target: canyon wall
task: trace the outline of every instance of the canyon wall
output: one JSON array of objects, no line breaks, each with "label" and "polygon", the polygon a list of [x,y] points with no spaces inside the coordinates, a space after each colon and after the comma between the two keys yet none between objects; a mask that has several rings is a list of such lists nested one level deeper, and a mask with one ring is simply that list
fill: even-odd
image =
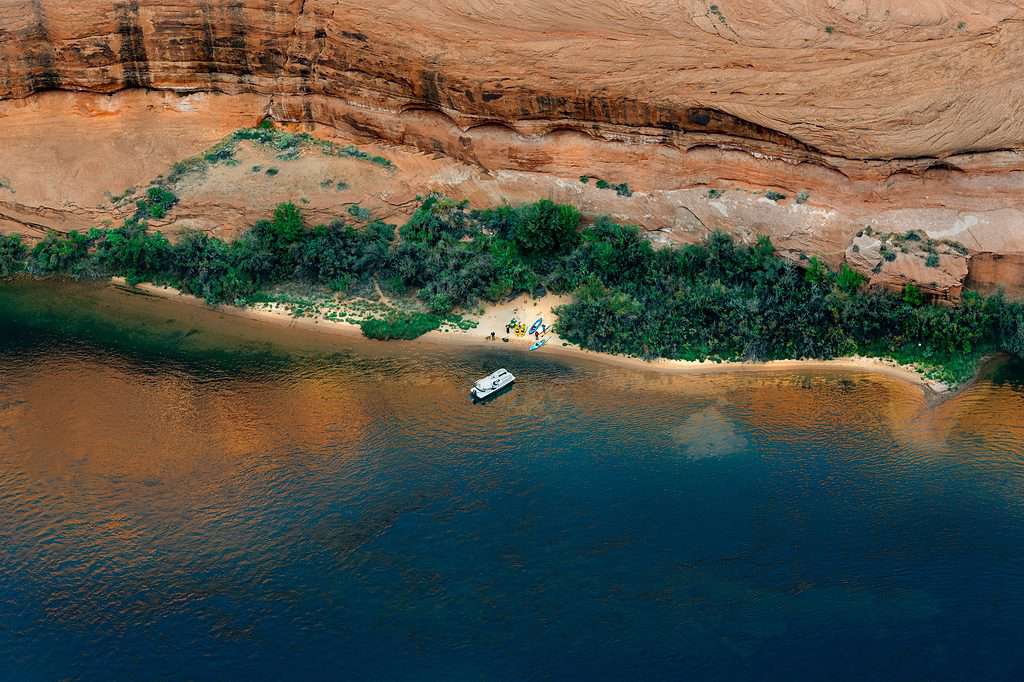
[{"label": "canyon wall", "polygon": [[[31,163],[53,163],[10,152],[27,144],[34,102],[52,91],[70,91],[92,111],[152,110],[156,121],[178,107],[165,98],[191,98],[186,108],[238,112],[231,120],[248,126],[266,116],[348,140],[400,145],[446,159],[448,168],[413,180],[459,195],[494,201],[540,193],[639,223],[660,239],[691,242],[713,229],[726,229],[746,239],[767,232],[787,255],[817,254],[836,264],[845,260],[884,285],[916,280],[937,297],[957,298],[963,285],[1024,293],[1024,117],[1016,113],[1024,97],[1024,3],[987,0],[732,0],[713,3],[690,0],[380,0],[372,4],[347,0],[132,0],[0,0],[0,144],[0,172],[26,177]],[[76,227],[75,220],[94,221],[102,207],[76,213],[76,196],[5,192],[0,181],[0,226]],[[39,105],[59,132],[62,106],[86,140],[91,127],[81,105],[60,99]],[[629,183],[633,196],[620,196],[580,186],[579,175]],[[210,144],[208,132],[196,128],[194,145],[180,132],[182,157]],[[898,237],[916,229],[934,241],[928,253]],[[66,151],[61,164],[85,163]],[[51,154],[45,135],[36,154]],[[27,220],[48,211],[61,218]],[[162,91],[157,99],[131,94]],[[157,136],[159,122],[142,125]]]}]

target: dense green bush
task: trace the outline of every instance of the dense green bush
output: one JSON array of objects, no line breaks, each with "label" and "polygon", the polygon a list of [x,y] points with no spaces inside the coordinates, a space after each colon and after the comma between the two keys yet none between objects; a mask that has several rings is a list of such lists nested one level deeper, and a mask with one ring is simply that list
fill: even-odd
[{"label": "dense green bush", "polygon": [[1000,340],[1000,349],[1024,358],[1024,306],[1015,304],[1005,304],[1000,306],[997,324],[999,329],[998,336]]},{"label": "dense green bush", "polygon": [[912,283],[907,283],[904,287],[902,293],[902,301],[907,304],[913,307],[917,307],[924,304],[924,297],[919,288]]},{"label": "dense green bush", "polygon": [[909,283],[899,295],[865,287],[865,278],[844,264],[836,273],[814,256],[798,264],[778,257],[766,236],[747,246],[714,232],[701,244],[655,250],[639,229],[602,218],[580,231],[578,211],[546,201],[471,212],[465,204],[433,195],[425,200],[396,236],[394,227],[375,220],[359,230],[342,220],[308,229],[294,204],[278,205],[271,220],[259,221],[231,245],[200,231],[183,235],[173,247],[159,232],[148,232],[143,221],[133,218],[117,229],[48,235],[28,251],[16,236],[0,239],[0,276],[26,269],[34,275],[60,274],[75,277],[123,276],[169,283],[212,302],[246,303],[264,287],[295,280],[340,291],[376,280],[390,295],[415,294],[428,312],[397,314],[363,323],[364,333],[375,338],[412,338],[439,326],[452,310],[473,306],[480,300],[498,301],[519,293],[549,290],[574,294],[574,301],[558,310],[561,336],[590,349],[644,357],[733,359],[824,358],[859,353],[918,363],[939,377],[955,381],[967,378],[980,354],[996,350],[1024,354],[1024,305],[968,292],[959,306],[928,306],[920,289]]},{"label": "dense green bush", "polygon": [[382,340],[403,339],[408,340],[413,339],[440,327],[442,319],[436,315],[412,312],[414,313],[395,313],[383,319],[372,319],[363,321],[360,325],[362,332],[366,337]]},{"label": "dense green bush", "polygon": [[91,230],[89,234],[71,232],[64,234],[57,232],[50,232],[34,246],[29,255],[26,269],[32,274],[42,276],[54,274],[64,274],[77,278],[88,276],[91,271],[89,260],[90,249],[94,240]]},{"label": "dense green bush", "polygon": [[702,245],[653,250],[636,229],[601,220],[584,233],[583,243],[564,260],[564,282],[576,294],[574,302],[559,309],[559,332],[564,338],[591,349],[643,357],[736,359],[827,358],[858,353],[889,356],[935,369],[936,375],[955,382],[966,378],[979,354],[997,349],[1012,351],[1024,343],[1021,305],[968,293],[959,307],[925,306],[918,290],[909,286],[902,296],[863,289],[863,277],[845,267],[835,274],[813,257],[803,272],[792,263],[773,257],[770,243],[764,240],[752,246],[737,245],[726,235],[714,234]]},{"label": "dense green bush", "polygon": [[318,226],[304,239],[298,252],[296,273],[299,278],[312,283],[323,283],[336,290],[341,290],[357,279],[365,279],[385,268],[389,261],[389,247],[394,235],[394,227],[377,222],[373,223],[359,231],[340,221],[336,221],[327,226]]},{"label": "dense green bush", "polygon": [[836,286],[841,290],[851,295],[860,289],[867,279],[864,276],[850,268],[848,264],[843,263],[835,278]]},{"label": "dense green bush", "polygon": [[21,239],[20,235],[0,235],[0,278],[4,278],[9,277],[21,271],[25,268],[25,260],[28,254],[28,250]]},{"label": "dense green bush", "polygon": [[144,278],[161,279],[169,273],[173,260],[172,247],[166,238],[159,232],[147,233],[145,225],[134,221],[129,221],[123,227],[105,231],[95,243],[95,249],[91,257],[94,263],[94,272],[106,274],[121,274],[133,281]]},{"label": "dense green bush", "polygon": [[466,210],[468,202],[460,202],[432,194],[426,198],[402,228],[400,232],[403,240],[425,243],[431,245],[436,244],[445,238],[459,239],[466,235],[469,216]]},{"label": "dense green bush", "polygon": [[254,292],[258,283],[232,257],[232,248],[222,241],[202,232],[193,232],[183,236],[173,247],[173,258],[172,281],[185,292],[201,297],[210,303],[235,302]]},{"label": "dense green bush", "polygon": [[560,205],[545,199],[522,207],[514,220],[512,232],[515,243],[524,255],[536,257],[559,255],[571,250],[579,241],[579,233],[580,213],[574,206]]},{"label": "dense green bush", "polygon": [[166,216],[167,212],[177,203],[178,199],[174,193],[164,187],[158,186],[148,188],[145,199],[139,199],[136,203],[137,208],[136,219],[143,220],[147,218],[160,219]]}]

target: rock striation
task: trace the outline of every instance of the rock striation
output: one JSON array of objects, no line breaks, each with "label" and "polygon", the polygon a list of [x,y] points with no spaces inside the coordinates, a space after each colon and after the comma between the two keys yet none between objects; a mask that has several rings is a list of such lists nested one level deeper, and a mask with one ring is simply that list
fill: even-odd
[{"label": "rock striation", "polygon": [[[935,296],[956,298],[962,285],[1024,292],[1024,117],[1017,114],[1024,97],[1020,66],[1024,61],[1024,2],[985,0],[723,0],[717,3],[689,0],[387,0],[368,3],[349,0],[75,0],[0,0],[0,115],[18,102],[56,90],[102,95],[139,90],[245,98],[254,120],[264,115],[355,139],[410,146],[489,173],[514,195],[527,173],[547,176],[549,193],[572,200],[566,184],[585,174],[631,185],[634,197],[595,202],[614,215],[641,223],[667,239],[694,240],[714,228],[745,236],[767,232],[789,254],[809,253],[864,268],[882,285],[916,280]],[[870,263],[851,248],[869,224],[876,233],[899,234],[920,229],[927,239],[950,242],[937,269],[897,260]]]}]

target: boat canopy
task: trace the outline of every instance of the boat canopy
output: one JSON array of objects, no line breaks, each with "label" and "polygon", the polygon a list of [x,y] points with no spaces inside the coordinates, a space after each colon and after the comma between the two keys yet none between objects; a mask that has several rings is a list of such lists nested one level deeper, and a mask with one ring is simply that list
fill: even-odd
[{"label": "boat canopy", "polygon": [[479,390],[488,390],[493,388],[495,384],[499,382],[504,376],[508,374],[507,370],[503,369],[499,369],[486,377],[476,382],[474,386]]}]

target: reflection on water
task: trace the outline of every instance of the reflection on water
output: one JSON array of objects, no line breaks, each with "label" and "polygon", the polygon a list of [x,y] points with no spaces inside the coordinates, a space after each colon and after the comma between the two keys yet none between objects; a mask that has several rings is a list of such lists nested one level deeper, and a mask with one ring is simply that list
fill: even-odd
[{"label": "reflection on water", "polygon": [[[415,344],[377,344],[274,328],[100,286],[24,282],[0,287],[0,626],[0,678],[391,679],[808,679],[1020,679],[1024,594],[1024,396],[1019,365],[998,365],[962,395],[930,410],[917,388],[881,375],[853,372],[668,375],[503,351],[469,352]],[[468,401],[469,380],[504,365],[520,378],[511,392],[480,406]]]}]

